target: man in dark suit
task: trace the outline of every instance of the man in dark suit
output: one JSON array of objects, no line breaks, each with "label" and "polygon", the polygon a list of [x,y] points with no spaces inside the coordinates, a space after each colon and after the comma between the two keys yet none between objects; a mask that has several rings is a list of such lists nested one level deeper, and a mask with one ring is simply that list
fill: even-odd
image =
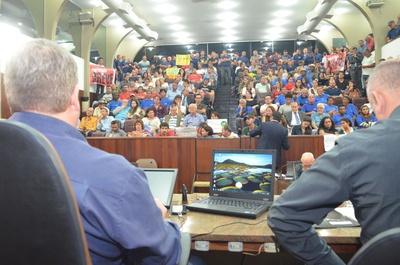
[{"label": "man in dark suit", "polygon": [[285,127],[280,124],[283,115],[278,112],[274,112],[272,116],[272,121],[268,122],[264,122],[259,126],[255,129],[250,132],[250,136],[253,137],[260,135],[260,137],[258,142],[257,149],[272,149],[276,150],[277,154],[276,161],[276,167],[279,167],[281,163],[281,149],[289,150],[290,145],[288,139],[288,131]]},{"label": "man in dark suit", "polygon": [[[301,111],[299,111],[299,106],[298,102],[295,101],[291,103],[291,107],[292,111],[290,112],[285,113],[284,116],[287,122],[288,126],[292,127],[295,125],[300,125],[302,120],[307,116],[305,112]],[[296,116],[297,114],[297,118]]]}]

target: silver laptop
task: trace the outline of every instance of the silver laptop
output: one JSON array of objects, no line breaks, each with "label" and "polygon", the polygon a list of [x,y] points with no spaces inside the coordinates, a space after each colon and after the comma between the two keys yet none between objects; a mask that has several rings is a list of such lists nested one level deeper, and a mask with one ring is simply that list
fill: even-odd
[{"label": "silver laptop", "polygon": [[151,192],[154,198],[156,198],[163,202],[166,207],[170,208],[172,200],[173,194],[178,172],[178,169],[174,168],[142,168],[147,178]]},{"label": "silver laptop", "polygon": [[263,149],[214,149],[212,154],[209,197],[198,201],[188,205],[187,209],[194,211],[198,211],[219,214],[250,218],[255,219],[264,212],[266,212],[272,204],[274,197],[275,171],[276,163],[276,151]]}]

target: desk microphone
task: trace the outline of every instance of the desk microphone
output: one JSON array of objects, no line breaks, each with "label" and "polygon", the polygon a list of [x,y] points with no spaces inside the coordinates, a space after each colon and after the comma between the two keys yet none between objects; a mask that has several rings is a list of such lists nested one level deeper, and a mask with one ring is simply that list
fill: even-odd
[{"label": "desk microphone", "polygon": [[288,164],[283,165],[280,169],[279,176],[278,174],[278,179],[283,179],[284,177],[282,175],[282,170],[283,168],[288,166]]},{"label": "desk microphone", "polygon": [[188,202],[187,196],[187,192],[188,192],[186,187],[185,184],[182,184],[182,190],[181,188],[182,194],[182,204],[187,204]]}]

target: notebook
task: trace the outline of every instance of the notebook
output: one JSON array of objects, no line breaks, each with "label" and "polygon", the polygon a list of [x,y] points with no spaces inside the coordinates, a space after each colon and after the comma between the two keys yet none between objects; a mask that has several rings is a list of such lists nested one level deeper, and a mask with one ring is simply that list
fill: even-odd
[{"label": "notebook", "polygon": [[150,190],[154,198],[156,198],[163,202],[166,207],[170,208],[172,200],[175,185],[178,172],[178,169],[172,168],[142,168],[147,178],[149,184]]},{"label": "notebook", "polygon": [[274,197],[275,174],[276,160],[276,151],[263,149],[214,149],[212,154],[209,197],[208,197],[187,205],[187,209],[194,211],[198,211],[219,214],[250,218],[254,219],[263,213],[267,211],[272,204]]}]

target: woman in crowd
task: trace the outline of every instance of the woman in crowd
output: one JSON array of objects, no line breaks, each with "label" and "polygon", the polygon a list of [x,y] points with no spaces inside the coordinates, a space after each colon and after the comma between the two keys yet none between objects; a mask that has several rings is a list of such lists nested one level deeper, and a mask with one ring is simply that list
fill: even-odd
[{"label": "woman in crowd", "polygon": [[281,94],[282,84],[279,82],[278,81],[272,89],[271,94],[271,99],[274,100]]},{"label": "woman in crowd", "polygon": [[261,114],[261,122],[270,122],[271,120],[272,115],[276,110],[271,106],[267,106],[264,113]]},{"label": "woman in crowd", "polygon": [[314,79],[312,83],[312,85],[309,89],[308,92],[309,96],[311,94],[317,95],[318,85],[318,80],[316,79]]},{"label": "woman in crowd", "polygon": [[161,83],[160,79],[163,79],[161,78],[157,79],[155,82],[154,91],[159,92],[159,91],[162,87],[161,88]]},{"label": "woman in crowd", "polygon": [[148,108],[146,111],[146,116],[147,117],[143,118],[144,128],[147,126],[152,134],[153,136],[159,129],[160,123],[161,123],[159,118],[155,116],[155,113],[153,109],[152,108]]},{"label": "woman in crowd", "polygon": [[144,122],[141,120],[143,119],[137,119],[134,124],[134,130],[128,133],[127,137],[147,137],[152,136],[152,133],[146,129],[144,127]]},{"label": "woman in crowd", "polygon": [[345,134],[345,135],[349,133],[353,132],[352,124],[350,120],[347,118],[343,118],[340,120],[341,124],[339,134]]},{"label": "woman in crowd", "polygon": [[324,72],[321,71],[319,74],[318,81],[318,86],[322,86],[323,87],[328,86],[329,82],[325,77]]},{"label": "woman in crowd", "polygon": [[143,113],[141,108],[137,100],[131,100],[131,107],[126,117],[127,119],[131,119],[135,116],[139,118],[143,116]]},{"label": "woman in crowd", "polygon": [[294,100],[296,100],[298,94],[299,95],[300,95],[303,88],[303,85],[301,79],[297,79],[299,80],[296,80],[295,85],[292,90],[291,93],[293,96]]},{"label": "woman in crowd", "polygon": [[205,124],[201,127],[199,132],[200,134],[199,138],[204,139],[210,139],[217,138],[212,134],[214,134],[213,129],[209,126]]},{"label": "woman in crowd", "polygon": [[246,89],[248,84],[250,83],[250,79],[249,76],[244,76],[242,81],[239,85],[238,90],[238,94],[241,95],[244,88],[245,89]]},{"label": "woman in crowd", "polygon": [[308,117],[304,117],[300,125],[296,125],[292,127],[291,135],[311,135],[312,133],[311,122],[311,118],[307,116]]},{"label": "woman in crowd", "polygon": [[152,109],[154,112],[154,114],[157,118],[162,119],[163,119],[166,114],[167,116],[167,108],[162,104],[161,103],[161,99],[160,95],[156,95],[154,98],[154,104],[148,109]]},{"label": "woman in crowd", "polygon": [[308,78],[304,76],[304,77],[301,78],[301,83],[303,88],[304,88],[311,89],[309,88],[313,85],[311,84],[309,84]]},{"label": "woman in crowd", "polygon": [[254,98],[256,97],[256,91],[254,87],[253,82],[248,82],[246,86],[241,92],[241,98],[245,98],[246,96],[246,92],[250,92],[253,99]]},{"label": "woman in crowd", "polygon": [[355,83],[352,79],[351,81],[350,79],[348,87],[344,92],[344,94],[349,96],[351,99],[355,98],[359,98],[361,97],[361,93],[359,89],[355,87]]},{"label": "woman in crowd", "polygon": [[137,92],[134,93],[136,99],[140,102],[144,99],[146,98],[146,94],[143,90],[143,88],[144,87],[140,86],[137,88]]},{"label": "woman in crowd", "polygon": [[177,114],[182,116],[186,115],[186,110],[187,112],[186,106],[182,105],[182,96],[180,95],[176,95],[174,99],[174,103],[176,104],[177,108]]},{"label": "woman in crowd", "polygon": [[286,85],[285,86],[286,90],[290,91],[294,88],[295,84],[294,80],[293,82],[293,78],[294,77],[290,76],[288,77],[288,81]]},{"label": "woman in crowd", "polygon": [[377,119],[374,115],[369,112],[369,108],[367,105],[363,105],[361,108],[361,114],[358,115],[356,119],[356,121],[358,125],[358,129],[363,129],[371,126],[372,124],[373,123],[377,121]]},{"label": "woman in crowd", "polygon": [[259,106],[256,104],[258,104],[256,99],[255,99],[250,91],[246,91],[246,94],[244,99],[246,100],[246,105],[252,107],[254,109],[255,109]]},{"label": "woman in crowd", "polygon": [[337,135],[339,134],[335,127],[333,120],[329,117],[323,117],[318,127],[317,134],[322,135],[330,134]]}]

